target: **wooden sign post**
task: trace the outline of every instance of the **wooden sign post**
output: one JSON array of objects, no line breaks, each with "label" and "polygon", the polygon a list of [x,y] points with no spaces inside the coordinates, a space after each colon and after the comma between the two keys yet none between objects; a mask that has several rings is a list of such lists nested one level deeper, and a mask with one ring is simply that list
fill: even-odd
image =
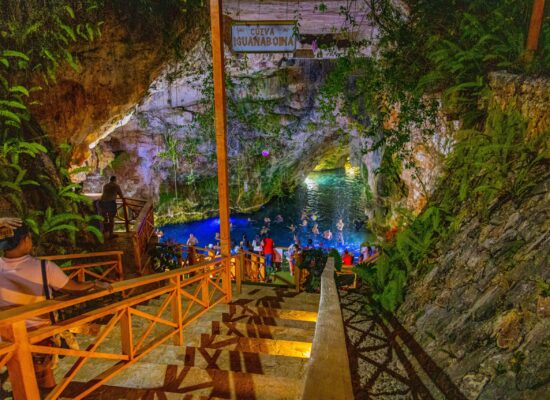
[{"label": "wooden sign post", "polygon": [[216,141],[217,155],[218,189],[220,225],[220,240],[222,261],[226,270],[226,274],[223,279],[224,290],[227,294],[227,302],[231,301],[231,282],[230,259],[231,255],[229,197],[227,150],[226,127],[226,103],[225,82],[224,59],[223,36],[222,0],[210,0],[210,10],[212,45],[213,80],[214,86],[215,116]]}]

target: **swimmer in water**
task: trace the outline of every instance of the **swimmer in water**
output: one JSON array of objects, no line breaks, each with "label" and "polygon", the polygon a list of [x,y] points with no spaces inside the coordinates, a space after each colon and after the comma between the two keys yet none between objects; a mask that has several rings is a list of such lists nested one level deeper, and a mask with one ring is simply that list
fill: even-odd
[{"label": "swimmer in water", "polygon": [[299,219],[303,220],[307,220],[308,219],[308,215],[306,211],[304,209],[301,214],[301,218]]},{"label": "swimmer in water", "polygon": [[337,231],[336,241],[339,243],[344,244],[343,232],[344,226],[345,226],[342,218],[339,218],[339,219],[336,225]]},{"label": "swimmer in water", "polygon": [[295,232],[296,228],[297,227],[293,224],[292,223],[289,227],[288,225],[289,230],[293,233]]},{"label": "swimmer in water", "polygon": [[308,226],[308,221],[309,220],[306,219],[302,220],[302,222],[301,226],[305,228]]},{"label": "swimmer in water", "polygon": [[312,233],[315,235],[319,235],[320,233],[318,226],[318,224],[314,224],[313,228],[312,229]]},{"label": "swimmer in water", "polygon": [[270,225],[271,221],[271,220],[270,218],[266,216],[264,219],[264,223],[267,225]]},{"label": "swimmer in water", "polygon": [[324,239],[328,240],[328,241],[332,240],[333,236],[333,234],[330,229],[325,231],[324,231],[323,235]]},{"label": "swimmer in water", "polygon": [[275,219],[275,223],[280,223],[284,222],[284,220],[282,216],[283,215],[278,214]]}]

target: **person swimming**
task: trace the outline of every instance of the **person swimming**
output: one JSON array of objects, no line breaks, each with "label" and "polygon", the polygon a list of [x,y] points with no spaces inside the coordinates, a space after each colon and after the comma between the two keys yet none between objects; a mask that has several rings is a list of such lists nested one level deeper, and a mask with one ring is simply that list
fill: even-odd
[{"label": "person swimming", "polygon": [[264,224],[268,225],[269,226],[271,222],[271,219],[267,216],[265,217],[264,218]]},{"label": "person swimming", "polygon": [[319,224],[315,223],[312,229],[312,233],[316,236],[320,234],[319,227],[318,229],[318,225]]},{"label": "person swimming", "polygon": [[278,214],[275,218],[274,222],[276,223],[280,223],[284,222],[284,220],[281,214]]},{"label": "person swimming", "polygon": [[330,229],[323,232],[323,237],[324,239],[329,241],[332,240],[333,236],[333,234]]},{"label": "person swimming", "polygon": [[339,218],[339,219],[336,225],[337,232],[336,237],[336,241],[339,243],[344,244],[343,230],[345,225],[342,218]]},{"label": "person swimming", "polygon": [[289,230],[293,233],[296,231],[296,226],[292,223],[289,227],[288,225]]}]

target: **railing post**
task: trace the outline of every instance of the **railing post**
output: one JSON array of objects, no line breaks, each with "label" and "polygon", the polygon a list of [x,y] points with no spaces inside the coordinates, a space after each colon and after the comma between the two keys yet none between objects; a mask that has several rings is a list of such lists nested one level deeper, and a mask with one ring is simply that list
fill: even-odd
[{"label": "railing post", "polygon": [[201,280],[201,286],[202,300],[206,302],[206,306],[207,308],[210,307],[209,294],[208,281],[208,277],[206,274]]},{"label": "railing post", "polygon": [[242,290],[242,279],[244,267],[245,257],[244,251],[240,251],[236,260],[235,273],[236,284],[237,292],[240,294]]},{"label": "railing post", "polygon": [[116,268],[119,280],[123,280],[123,274],[124,276],[123,269],[122,258],[122,254],[118,253],[120,254],[117,254],[117,268]]},{"label": "railing post", "polygon": [[188,249],[188,262],[189,266],[194,265],[196,262],[196,251],[194,246],[189,246]]},{"label": "railing post", "polygon": [[141,275],[142,275],[142,264],[141,255],[142,257],[139,241],[138,234],[137,232],[133,234],[132,238],[134,251],[134,255],[136,266],[138,270],[137,272]]},{"label": "railing post", "polygon": [[0,331],[3,340],[14,343],[16,347],[13,355],[7,364],[8,371],[14,397],[15,400],[40,399],[40,395],[36,378],[28,336],[25,321],[19,321],[7,326]]},{"label": "railing post", "polygon": [[129,222],[128,211],[126,201],[123,197],[122,201],[123,205],[123,209],[125,224],[126,232],[129,233],[130,231]]},{"label": "railing post", "polygon": [[294,271],[294,278],[295,288],[297,292],[300,292],[301,276],[301,269],[296,265],[295,264]]},{"label": "railing post", "polygon": [[131,309],[127,308],[123,311],[120,321],[121,337],[122,353],[129,356],[130,360],[134,358],[133,349],[133,343],[132,324],[130,310]]},{"label": "railing post", "polygon": [[177,324],[179,331],[177,335],[173,339],[174,345],[183,346],[184,343],[183,340],[182,315],[181,280],[182,275],[178,275],[172,279],[172,283],[176,286],[174,296],[172,300],[171,308],[173,321]]}]

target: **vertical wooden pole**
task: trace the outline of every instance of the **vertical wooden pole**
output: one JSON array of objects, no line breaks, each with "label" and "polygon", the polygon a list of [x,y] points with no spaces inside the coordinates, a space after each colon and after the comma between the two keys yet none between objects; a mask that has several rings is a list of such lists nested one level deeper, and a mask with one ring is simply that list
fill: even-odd
[{"label": "vertical wooden pole", "polygon": [[120,320],[121,337],[122,353],[129,356],[130,360],[134,359],[133,346],[133,342],[132,321],[131,314],[128,308],[123,311],[122,316]]},{"label": "vertical wooden pole", "polygon": [[123,212],[125,224],[125,228],[127,233],[129,233],[130,232],[129,221],[128,209],[127,204],[125,199],[123,198],[122,200]]},{"label": "vertical wooden pole", "polygon": [[173,321],[177,324],[179,329],[178,334],[174,336],[173,341],[173,345],[183,346],[184,343],[183,338],[182,305],[181,286],[181,281],[182,275],[178,275],[172,279],[172,283],[176,286],[174,296],[172,300],[171,308]]},{"label": "vertical wooden pole", "polygon": [[236,259],[235,272],[235,276],[237,292],[240,294],[242,290],[242,281],[244,266],[245,259],[245,255],[243,251],[240,251]]},{"label": "vertical wooden pole", "polygon": [[529,63],[533,60],[534,54],[537,49],[544,15],[545,0],[534,0],[529,29],[527,43],[527,47],[526,58]]},{"label": "vertical wooden pole", "polygon": [[230,255],[231,256],[229,209],[228,167],[227,158],[226,119],[226,104],[225,81],[224,63],[223,30],[222,0],[210,0],[211,35],[212,37],[212,56],[214,91],[216,140],[217,154],[218,187],[220,225],[220,239],[222,260],[225,270],[225,275],[223,278],[223,284],[226,295],[226,301],[230,302],[232,297],[231,286]]},{"label": "vertical wooden pole", "polygon": [[25,321],[20,321],[4,328],[1,333],[2,339],[16,344],[16,348],[13,355],[7,364],[7,367],[14,397],[15,400],[24,399],[40,399],[40,395],[37,382],[32,358],[32,354],[30,350],[29,343]]}]

